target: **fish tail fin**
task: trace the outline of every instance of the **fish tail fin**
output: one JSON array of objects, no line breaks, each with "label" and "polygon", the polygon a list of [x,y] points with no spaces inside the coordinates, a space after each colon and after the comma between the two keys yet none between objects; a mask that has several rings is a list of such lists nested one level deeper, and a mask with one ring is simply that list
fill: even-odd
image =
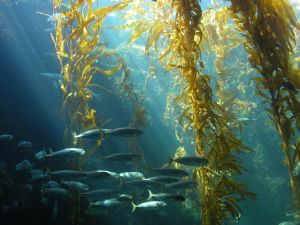
[{"label": "fish tail fin", "polygon": [[73,143],[75,146],[78,142],[78,135],[77,137],[76,132],[72,132],[73,142]]},{"label": "fish tail fin", "polygon": [[132,207],[132,211],[133,213],[136,209],[137,205],[133,202],[131,202],[131,204],[133,208]]},{"label": "fish tail fin", "polygon": [[152,194],[151,190],[148,190],[149,197],[148,195],[147,201],[151,200],[153,196],[153,192]]}]

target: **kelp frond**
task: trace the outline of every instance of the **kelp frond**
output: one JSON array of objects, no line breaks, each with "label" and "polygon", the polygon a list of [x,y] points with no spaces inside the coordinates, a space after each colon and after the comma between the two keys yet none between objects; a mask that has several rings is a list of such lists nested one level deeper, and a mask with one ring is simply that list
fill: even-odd
[{"label": "kelp frond", "polygon": [[282,149],[285,155],[285,163],[289,172],[292,190],[294,194],[296,205],[300,211],[300,186],[299,181],[293,175],[292,171],[299,162],[299,158],[294,156],[299,153],[294,146],[299,146],[299,142],[297,120],[299,116],[300,102],[296,95],[299,87],[296,82],[295,78],[299,72],[298,68],[294,66],[290,58],[294,50],[293,46],[295,41],[294,28],[300,28],[293,10],[286,0],[279,0],[275,1],[269,0],[250,1],[238,0],[231,0],[231,5],[232,17],[235,21],[238,30],[244,34],[246,38],[245,47],[248,53],[250,63],[262,77],[255,79],[257,86],[257,94],[266,100],[270,105],[266,110],[278,131],[282,140]]},{"label": "kelp frond", "polygon": [[[203,73],[203,63],[201,60],[201,42],[204,37],[202,20],[202,11],[198,1],[194,0],[185,1],[175,0],[171,2],[163,0],[158,0],[156,5],[151,8],[154,14],[151,20],[144,19],[142,22],[131,23],[133,26],[133,35],[130,41],[135,40],[143,34],[147,33],[146,52],[152,47],[159,52],[159,61],[163,67],[169,71],[174,71],[176,75],[174,79],[178,80],[182,86],[180,94],[175,98],[182,111],[179,121],[183,127],[192,127],[195,141],[195,154],[199,156],[208,158],[210,164],[206,167],[194,169],[194,178],[199,182],[198,191],[200,195],[202,222],[203,225],[221,224],[225,220],[236,219],[234,218],[242,212],[237,202],[246,198],[255,198],[254,194],[247,191],[246,186],[238,182],[234,179],[236,175],[245,171],[236,154],[249,151],[234,134],[227,124],[231,118],[213,99],[212,90],[210,86],[210,77]],[[140,28],[132,24],[146,24]]]},{"label": "kelp frond", "polygon": [[[118,64],[109,69],[97,67],[97,61],[105,57],[115,57],[116,53],[105,50],[104,46],[101,42],[101,33],[104,19],[110,12],[119,11],[127,7],[129,1],[124,1],[114,5],[93,9],[93,0],[75,1],[69,1],[68,7],[64,7],[62,1],[58,0],[54,0],[53,5],[54,13],[60,15],[55,22],[55,34],[50,34],[56,49],[57,56],[61,66],[61,73],[63,76],[63,80],[61,83],[61,89],[63,94],[63,98],[62,112],[68,126],[65,132],[66,144],[70,144],[71,133],[97,127],[98,123],[96,120],[96,110],[89,106],[89,101],[92,97],[91,93],[88,87],[93,86],[102,87],[102,85],[93,83],[93,77],[97,74],[107,75],[109,76],[113,74],[121,68],[122,64]],[[94,152],[89,150],[82,160],[81,165],[86,161],[84,160]]]}]

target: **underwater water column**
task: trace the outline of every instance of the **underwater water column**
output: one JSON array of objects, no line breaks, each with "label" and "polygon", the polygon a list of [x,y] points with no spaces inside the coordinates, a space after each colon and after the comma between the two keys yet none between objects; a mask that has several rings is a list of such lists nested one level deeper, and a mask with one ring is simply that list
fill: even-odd
[{"label": "underwater water column", "polygon": [[257,86],[256,93],[260,96],[265,99],[269,106],[266,110],[270,117],[281,138],[282,142],[281,146],[285,157],[284,163],[287,167],[290,179],[290,183],[294,198],[294,205],[300,213],[300,184],[293,171],[298,164],[300,159],[299,155],[300,151],[299,126],[296,124],[299,119],[300,102],[296,95],[298,91],[294,82],[293,76],[299,76],[299,69],[293,67],[290,57],[293,52],[293,44],[295,40],[294,28],[300,29],[300,26],[293,10],[287,1],[283,0],[274,1],[270,0],[260,0],[256,1],[242,0],[231,0],[231,5],[232,17],[235,21],[238,30],[244,33],[246,37],[245,48],[248,53],[249,61],[261,76],[260,78],[256,78]]}]

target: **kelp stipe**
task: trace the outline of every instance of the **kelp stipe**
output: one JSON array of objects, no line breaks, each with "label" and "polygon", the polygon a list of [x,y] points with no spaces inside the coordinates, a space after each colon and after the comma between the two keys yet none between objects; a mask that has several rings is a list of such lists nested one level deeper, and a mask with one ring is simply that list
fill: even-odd
[{"label": "kelp stipe", "polygon": [[[133,27],[133,31],[130,43],[134,41],[148,30],[147,42],[145,48],[147,53],[152,46],[159,52],[159,61],[163,67],[169,71],[174,71],[175,75],[174,79],[180,82],[183,87],[179,96],[175,98],[181,107],[182,111],[179,121],[183,127],[192,127],[195,141],[195,151],[196,155],[208,158],[209,162],[208,167],[198,168],[194,170],[194,177],[199,183],[198,190],[200,197],[202,224],[209,225],[222,224],[223,220],[235,219],[240,216],[241,211],[238,202],[247,198],[254,198],[255,194],[248,192],[245,185],[234,180],[234,176],[245,171],[238,158],[237,154],[249,151],[236,137],[227,125],[230,121],[231,117],[225,114],[224,109],[213,100],[212,91],[210,85],[210,77],[203,73],[203,63],[201,59],[201,41],[203,37],[201,21],[202,13],[200,6],[196,0],[184,1],[176,0],[171,2],[162,0],[158,0],[156,5],[152,8],[154,15],[151,21],[143,18],[117,28],[129,27]],[[143,12],[141,9],[136,11]],[[162,49],[158,49],[161,45]]]},{"label": "kelp stipe", "polygon": [[246,36],[245,47],[248,53],[250,64],[257,70],[261,77],[255,79],[257,84],[256,92],[271,105],[266,109],[269,115],[280,135],[282,142],[281,146],[285,156],[285,163],[288,169],[292,191],[294,195],[295,205],[300,213],[300,185],[299,181],[293,174],[293,170],[300,160],[299,155],[300,148],[299,129],[296,122],[299,120],[300,104],[299,99],[296,95],[298,86],[295,82],[296,78],[299,74],[298,67],[293,67],[290,57],[293,52],[293,44],[295,41],[294,28],[300,28],[293,10],[286,0],[281,0],[274,1],[270,0],[260,0],[256,1],[244,0],[231,0],[231,5],[232,17],[236,22],[237,29]]},{"label": "kelp stipe", "polygon": [[[94,85],[92,82],[94,76],[98,73],[109,76],[113,74],[121,68],[121,62],[110,69],[103,69],[96,65],[96,61],[103,57],[108,57],[115,56],[115,53],[106,51],[104,47],[101,43],[101,31],[104,18],[111,12],[123,9],[127,7],[129,0],[115,5],[100,8],[93,10],[93,0],[79,1],[74,1],[70,0],[68,5],[62,4],[62,0],[53,0],[53,7],[54,13],[58,13],[59,16],[55,24],[55,35],[51,35],[53,41],[55,45],[57,56],[59,60],[61,68],[61,73],[64,79],[61,83],[61,90],[63,94],[62,114],[66,121],[67,127],[65,131],[65,139],[66,145],[71,145],[71,132],[80,132],[84,130],[102,126],[96,120],[96,110],[90,107],[89,101],[92,97],[91,93],[88,88]],[[89,150],[80,160],[79,166],[81,167],[89,156],[94,152],[96,148]],[[101,143],[101,137],[97,143],[98,147]]]}]

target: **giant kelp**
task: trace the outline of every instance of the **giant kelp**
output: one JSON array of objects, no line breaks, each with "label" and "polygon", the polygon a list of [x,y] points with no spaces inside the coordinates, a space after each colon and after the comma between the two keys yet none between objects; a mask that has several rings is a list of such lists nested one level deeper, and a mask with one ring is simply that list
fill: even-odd
[{"label": "giant kelp", "polygon": [[242,128],[243,124],[238,121],[239,118],[251,117],[250,113],[256,106],[256,104],[248,99],[244,100],[242,98],[246,91],[246,86],[248,87],[243,80],[243,77],[247,77],[252,71],[251,66],[246,61],[246,57],[243,61],[243,51],[240,51],[244,42],[244,37],[237,33],[232,19],[231,18],[229,9],[219,7],[215,9],[209,9],[204,11],[202,20],[204,36],[202,40],[204,47],[203,53],[206,54],[213,55],[214,59],[215,71],[219,76],[216,82],[216,95],[218,98],[218,104],[221,105],[227,114],[232,114],[232,118],[237,117],[237,122],[227,124],[233,127],[238,127]]},{"label": "giant kelp", "polygon": [[[198,190],[201,201],[202,224],[209,225],[216,224],[220,224],[225,220],[232,218],[235,219],[239,217],[241,212],[238,202],[246,198],[256,196],[252,193],[248,192],[245,185],[235,180],[234,176],[241,173],[245,170],[237,156],[238,153],[246,152],[248,149],[235,136],[227,124],[231,121],[232,117],[226,114],[220,105],[214,101],[209,76],[203,73],[203,63],[201,59],[201,40],[203,37],[201,21],[202,13],[199,3],[193,0],[187,1],[176,0],[171,2],[162,0],[158,0],[156,4],[151,8],[153,15],[152,19],[147,21],[146,16],[119,27],[124,28],[133,27],[133,32],[129,42],[133,42],[139,37],[147,31],[148,33],[145,49],[147,53],[151,47],[160,52],[159,61],[164,68],[175,73],[175,78],[181,83],[182,87],[180,94],[176,97],[177,103],[181,106],[182,112],[179,120],[182,126],[191,126],[193,130],[195,141],[195,154],[203,157],[207,157],[210,163],[207,167],[194,169],[194,177],[199,183]],[[136,10],[143,16],[146,13],[142,10]]]},{"label": "giant kelp", "polygon": [[[80,0],[76,1],[70,0],[68,5],[63,4],[61,0],[53,0],[53,6],[54,12],[57,17],[55,25],[55,35],[51,35],[53,41],[55,45],[57,56],[59,60],[63,77],[61,84],[61,90],[63,94],[63,100],[62,113],[66,121],[67,127],[66,132],[66,144],[70,144],[70,136],[71,132],[79,132],[85,129],[97,127],[101,125],[96,120],[96,110],[90,107],[89,102],[92,96],[92,94],[89,89],[90,86],[102,86],[98,84],[93,84],[93,77],[97,74],[112,75],[122,67],[122,63],[118,62],[113,68],[101,68],[95,64],[99,60],[104,57],[116,57],[115,53],[110,51],[106,51],[104,46],[101,42],[101,34],[103,22],[105,18],[109,13],[123,9],[128,6],[128,0],[115,5],[93,9],[93,0]],[[82,162],[93,152],[89,150]]]},{"label": "giant kelp", "polygon": [[264,98],[269,105],[266,109],[269,115],[280,135],[282,142],[281,146],[285,156],[285,163],[289,171],[291,187],[295,198],[295,204],[300,210],[300,187],[299,181],[293,175],[292,171],[299,162],[299,148],[300,144],[298,123],[300,114],[300,106],[299,99],[296,94],[298,85],[295,81],[299,79],[299,69],[293,65],[290,57],[293,52],[293,44],[295,40],[294,28],[300,28],[292,8],[287,1],[283,0],[271,1],[273,0],[259,0],[255,1],[245,0],[231,0],[231,4],[232,18],[235,20],[238,31],[246,36],[245,47],[248,53],[249,61],[261,76],[255,79],[257,84],[256,92],[260,96]]}]

